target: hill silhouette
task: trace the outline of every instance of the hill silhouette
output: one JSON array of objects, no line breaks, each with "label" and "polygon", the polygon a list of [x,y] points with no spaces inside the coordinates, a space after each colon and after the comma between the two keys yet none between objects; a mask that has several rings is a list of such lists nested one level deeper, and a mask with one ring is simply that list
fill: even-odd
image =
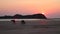
[{"label": "hill silhouette", "polygon": [[48,19],[44,16],[46,15],[41,14],[37,14],[29,15],[23,15],[17,14],[13,16],[0,16],[0,19]]}]

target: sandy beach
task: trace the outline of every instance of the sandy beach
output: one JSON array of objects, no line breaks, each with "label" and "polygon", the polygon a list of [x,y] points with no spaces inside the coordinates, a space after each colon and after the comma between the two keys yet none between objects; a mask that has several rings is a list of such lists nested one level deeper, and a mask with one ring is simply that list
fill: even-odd
[{"label": "sandy beach", "polygon": [[0,34],[60,34],[59,31],[60,33],[60,21],[52,20],[25,20],[26,24],[22,25],[21,22],[22,21],[16,21],[16,24],[14,24],[10,21],[0,21]]}]

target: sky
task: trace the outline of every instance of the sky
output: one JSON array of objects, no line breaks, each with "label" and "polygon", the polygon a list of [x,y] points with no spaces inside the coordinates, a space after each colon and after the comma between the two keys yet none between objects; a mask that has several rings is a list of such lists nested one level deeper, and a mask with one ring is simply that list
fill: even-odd
[{"label": "sky", "polygon": [[48,18],[60,18],[60,0],[0,0],[0,16],[9,15],[19,14],[24,15],[29,15],[33,14],[42,13]]}]

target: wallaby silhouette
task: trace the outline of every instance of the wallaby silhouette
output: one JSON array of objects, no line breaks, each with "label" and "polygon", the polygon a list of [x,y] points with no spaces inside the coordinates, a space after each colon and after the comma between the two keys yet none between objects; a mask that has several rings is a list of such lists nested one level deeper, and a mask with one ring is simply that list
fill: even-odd
[{"label": "wallaby silhouette", "polygon": [[21,24],[25,24],[25,21],[23,20],[22,19]]},{"label": "wallaby silhouette", "polygon": [[14,20],[12,20],[10,21],[14,23],[12,24],[16,24],[16,21]]}]

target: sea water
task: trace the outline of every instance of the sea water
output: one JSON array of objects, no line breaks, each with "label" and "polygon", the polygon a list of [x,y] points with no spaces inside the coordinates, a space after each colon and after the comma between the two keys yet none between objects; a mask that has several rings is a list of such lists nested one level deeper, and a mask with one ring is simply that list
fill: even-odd
[{"label": "sea water", "polygon": [[[16,24],[14,24],[10,21],[13,20],[13,19],[0,19],[0,34],[60,34],[60,19],[14,19],[16,21]],[[27,23],[23,25],[21,23],[21,20],[23,20]]]}]

